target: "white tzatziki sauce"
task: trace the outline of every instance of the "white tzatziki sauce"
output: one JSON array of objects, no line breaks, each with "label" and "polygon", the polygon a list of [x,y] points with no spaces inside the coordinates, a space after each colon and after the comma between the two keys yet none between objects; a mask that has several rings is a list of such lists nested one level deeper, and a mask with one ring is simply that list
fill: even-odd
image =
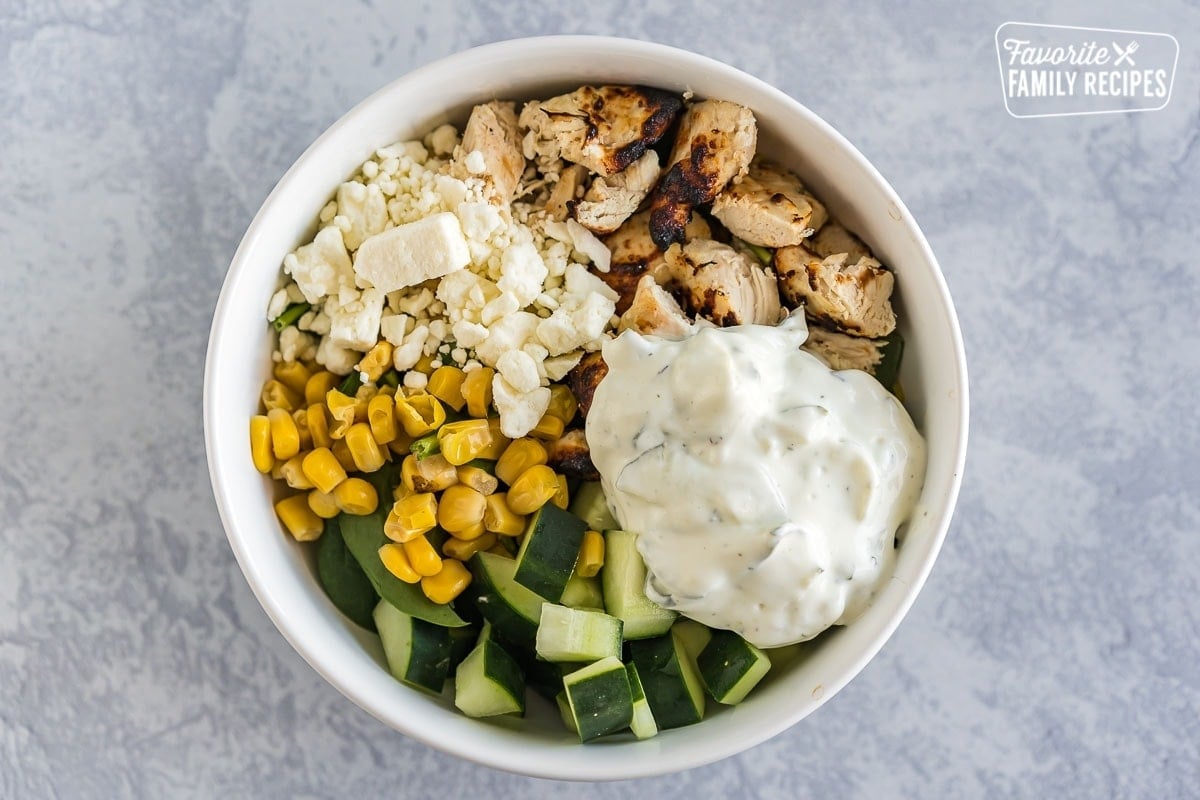
[{"label": "white tzatziki sauce", "polygon": [[609,371],[599,385],[586,421],[586,436],[610,506],[623,528],[639,533],[638,547],[647,565],[646,593],[650,599],[707,625],[735,631],[759,647],[775,647],[811,639],[830,627],[857,619],[893,570],[895,533],[914,508],[925,474],[925,443],[902,405],[869,374],[856,370],[834,371],[800,347],[808,334],[801,314],[795,314],[779,326],[699,327],[686,339],[670,340],[626,331],[602,347]]}]

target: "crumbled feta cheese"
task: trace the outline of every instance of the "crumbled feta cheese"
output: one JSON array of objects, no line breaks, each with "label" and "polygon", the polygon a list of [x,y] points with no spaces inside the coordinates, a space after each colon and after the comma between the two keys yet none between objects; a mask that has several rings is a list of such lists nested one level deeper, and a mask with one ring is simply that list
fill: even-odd
[{"label": "crumbled feta cheese", "polygon": [[283,266],[284,272],[293,278],[308,303],[315,303],[325,296],[336,293],[342,284],[353,285],[354,273],[349,254],[346,249],[341,230],[333,225],[321,229],[316,235],[312,243],[303,246],[285,257]]},{"label": "crumbled feta cheese", "polygon": [[463,268],[470,262],[470,254],[458,220],[452,213],[442,212],[391,229],[375,235],[363,242],[355,255],[354,269],[360,284],[372,286],[385,293],[424,282]]},{"label": "crumbled feta cheese", "polygon": [[489,334],[486,340],[475,347],[476,356],[486,365],[495,366],[502,354],[510,350],[520,349],[524,344],[535,336],[540,320],[537,316],[528,312],[520,311],[502,317],[489,327]]},{"label": "crumbled feta cheese", "polygon": [[452,360],[458,364],[463,364],[467,359],[467,352],[462,346],[453,348],[450,354]]},{"label": "crumbled feta cheese", "polygon": [[464,164],[467,170],[473,175],[481,175],[487,171],[487,165],[486,160],[482,152],[478,150],[474,150],[465,157]]},{"label": "crumbled feta cheese", "polygon": [[445,124],[432,131],[426,138],[426,143],[437,156],[450,156],[459,142],[457,130],[451,125]]},{"label": "crumbled feta cheese", "polygon": [[407,331],[407,323],[412,318],[405,314],[391,314],[382,316],[380,322],[380,336],[395,347],[401,346]]},{"label": "crumbled feta cheese", "polygon": [[455,212],[460,221],[465,236],[472,242],[486,243],[487,239],[503,227],[504,221],[498,209],[492,204],[488,202],[464,202],[457,205]]},{"label": "crumbled feta cheese", "polygon": [[293,362],[299,359],[311,359],[316,355],[318,342],[317,338],[302,331],[294,326],[289,326],[280,332],[278,350],[284,362]]},{"label": "crumbled feta cheese", "polygon": [[499,320],[506,318],[518,311],[520,306],[515,296],[511,294],[501,294],[482,308],[480,321],[484,325],[490,327]]},{"label": "crumbled feta cheese", "polygon": [[608,284],[579,264],[570,264],[567,269],[564,277],[565,293],[581,299],[592,294],[596,294],[615,303],[619,296]]},{"label": "crumbled feta cheese", "polygon": [[498,371],[515,391],[521,393],[527,393],[538,387],[540,382],[536,363],[533,358],[522,350],[510,350],[500,355],[497,360],[496,367]]},{"label": "crumbled feta cheese", "polygon": [[429,328],[424,325],[417,325],[411,332],[406,335],[401,345],[395,347],[393,354],[393,365],[397,371],[411,370],[423,355],[424,347],[429,335]]},{"label": "crumbled feta cheese", "polygon": [[611,264],[611,251],[590,231],[575,220],[570,218],[565,223],[573,241],[575,249],[590,261],[602,272],[608,272]]},{"label": "crumbled feta cheese", "polygon": [[417,391],[424,390],[428,384],[428,377],[423,373],[413,370],[405,372],[403,384],[405,388]]},{"label": "crumbled feta cheese", "polygon": [[523,307],[532,303],[542,291],[542,284],[547,277],[548,271],[536,248],[531,243],[524,243],[509,248],[504,252],[501,262],[502,275],[497,282],[500,291],[515,296],[519,307]]},{"label": "crumbled feta cheese", "polygon": [[282,314],[289,304],[288,297],[288,293],[286,289],[281,289],[276,292],[272,296],[268,304],[267,315],[268,321],[272,321]]},{"label": "crumbled feta cheese", "polygon": [[429,288],[422,288],[421,290],[402,299],[396,305],[398,311],[417,317],[425,311],[434,300],[434,294]]},{"label": "crumbled feta cheese", "polygon": [[464,348],[473,348],[485,340],[489,334],[488,328],[478,323],[463,319],[453,324],[451,331],[455,341]]},{"label": "crumbled feta cheese", "polygon": [[579,364],[583,354],[580,350],[576,352],[560,356],[552,357],[546,359],[542,362],[547,378],[552,381],[558,381],[563,379],[569,371]]},{"label": "crumbled feta cheese", "polygon": [[493,401],[500,416],[500,426],[502,434],[508,438],[515,439],[524,436],[536,426],[548,409],[551,395],[549,388],[540,386],[528,392],[518,392],[503,375],[497,374],[493,379]]},{"label": "crumbled feta cheese", "polygon": [[305,298],[299,287],[294,282],[290,283],[284,288],[289,304],[304,302]]},{"label": "crumbled feta cheese", "polygon": [[316,334],[322,336],[329,335],[331,328],[329,316],[323,311],[317,313],[310,323],[307,329]]},{"label": "crumbled feta cheese", "polygon": [[342,347],[334,343],[330,336],[322,339],[316,353],[316,361],[331,372],[340,375],[345,375],[349,373],[361,358],[361,354],[352,350]]},{"label": "crumbled feta cheese", "polygon": [[[384,196],[378,185],[351,181],[340,184],[336,197],[338,212],[335,222],[342,231],[345,245],[349,251],[356,251],[366,239],[383,231],[389,221]],[[345,220],[337,224],[336,220]]]},{"label": "crumbled feta cheese", "polygon": [[329,317],[331,327],[329,337],[336,345],[364,352],[368,350],[378,341],[384,298],[383,293],[376,289],[365,289],[360,293],[356,293],[347,303],[342,300],[348,295],[344,292],[337,297],[329,297],[326,301],[324,311]]}]

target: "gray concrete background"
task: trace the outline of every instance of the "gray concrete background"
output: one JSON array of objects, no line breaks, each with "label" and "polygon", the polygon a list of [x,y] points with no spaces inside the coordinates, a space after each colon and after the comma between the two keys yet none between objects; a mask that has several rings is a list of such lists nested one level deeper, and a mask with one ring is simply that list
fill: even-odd
[{"label": "gray concrete background", "polygon": [[[591,2],[567,14],[565,4],[458,2],[13,2],[0,6],[0,288],[11,327],[0,354],[0,798],[461,796],[582,797],[1182,797],[1200,792],[1200,477],[1197,226],[1200,179],[1200,11],[1194,2],[762,3]],[[840,695],[795,729],[741,756],[684,774],[634,783],[576,787],[510,776],[449,758],[390,731],[339,695],[292,651],[254,600],[224,539],[207,482],[200,419],[202,363],[212,309],[235,244],[269,189],[311,140],[359,99],[410,68],[480,42],[555,31],[608,33],[660,40],[719,58],[781,86],[845,133],[895,186],[927,233],[957,301],[971,364],[973,435],[960,507],[941,559],[912,612],[879,657]],[[1182,43],[1174,96],[1165,110],[1137,115],[1035,120],[1010,119],[1001,101],[992,32],[1008,19],[1170,32]]]}]

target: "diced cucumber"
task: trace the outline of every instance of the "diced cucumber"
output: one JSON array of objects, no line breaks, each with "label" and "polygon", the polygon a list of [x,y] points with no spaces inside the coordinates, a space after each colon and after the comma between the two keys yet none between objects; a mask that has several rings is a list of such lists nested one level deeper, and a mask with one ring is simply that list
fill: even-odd
[{"label": "diced cucumber", "polygon": [[685,650],[694,663],[712,637],[713,630],[692,619],[681,617],[672,625],[672,631],[678,635],[682,642]]},{"label": "diced cucumber", "polygon": [[599,577],[583,577],[577,574],[573,574],[566,584],[560,601],[562,605],[575,608],[585,608],[603,611],[604,607],[600,581]]},{"label": "diced cucumber", "polygon": [[581,483],[576,491],[570,504],[569,510],[584,520],[590,530],[603,531],[618,528],[619,524],[615,519],[608,507],[602,486],[599,482],[587,481]]},{"label": "diced cucumber", "polygon": [[462,662],[476,645],[480,636],[480,628],[475,626],[449,629],[450,645],[450,668],[452,669]]},{"label": "diced cucumber", "polygon": [[609,656],[565,676],[563,680],[565,692],[571,714],[581,741],[586,742],[608,733],[618,731],[629,726],[633,713],[633,699],[627,671],[619,659]]},{"label": "diced cucumber", "polygon": [[658,605],[647,598],[644,591],[646,568],[636,545],[637,533],[610,529],[604,533],[605,541],[605,561],[601,571],[601,579],[605,610],[610,614],[621,619],[624,624],[624,636],[627,640],[647,638],[667,633],[678,614]]},{"label": "diced cucumber", "polygon": [[673,632],[666,636],[630,642],[631,661],[636,667],[649,705],[658,728],[663,730],[696,723],[703,718],[705,707],[704,693],[700,679],[679,635]]},{"label": "diced cucumber", "polygon": [[764,651],[751,644],[734,632],[725,630],[713,630],[709,641],[697,659],[697,668],[707,691],[717,701],[724,704],[739,704],[767,673],[772,664]]},{"label": "diced cucumber", "polygon": [[515,581],[516,561],[487,552],[481,552],[473,555],[468,564],[475,579],[473,591],[476,607],[482,616],[493,625],[500,637],[519,646],[532,647],[535,639],[542,605],[546,600]]},{"label": "diced cucumber", "polygon": [[436,694],[441,692],[450,670],[451,644],[449,629],[416,618],[397,609],[385,600],[381,600],[374,609],[373,618],[381,640],[390,671],[394,677],[411,686]]},{"label": "diced cucumber", "polygon": [[525,674],[528,686],[545,699],[552,701],[563,689],[563,677],[579,667],[578,663],[560,663],[547,661],[536,658],[532,651],[527,651],[522,654],[516,654],[519,662]]},{"label": "diced cucumber", "polygon": [[531,516],[516,561],[515,581],[551,602],[560,602],[565,587],[573,572],[586,527],[584,520],[548,502]]},{"label": "diced cucumber", "polygon": [[658,734],[658,728],[648,702],[635,664],[629,663],[626,667],[630,683],[633,700],[633,714],[630,727],[635,736],[639,739],[650,738]]},{"label": "diced cucumber", "polygon": [[557,706],[565,727],[577,734],[578,730],[575,720],[572,714],[569,701],[564,689],[555,696],[555,702]]},{"label": "diced cucumber", "polygon": [[550,603],[542,605],[540,622],[536,636],[535,650],[538,657],[549,661],[566,662],[594,661],[610,656],[619,658],[621,654],[622,634],[622,624],[620,620],[602,612],[583,609],[576,609]]},{"label": "diced cucumber", "polygon": [[525,707],[524,677],[518,664],[501,645],[489,638],[481,641],[458,667],[455,676],[455,706],[468,716],[478,718],[512,713],[523,714]]}]

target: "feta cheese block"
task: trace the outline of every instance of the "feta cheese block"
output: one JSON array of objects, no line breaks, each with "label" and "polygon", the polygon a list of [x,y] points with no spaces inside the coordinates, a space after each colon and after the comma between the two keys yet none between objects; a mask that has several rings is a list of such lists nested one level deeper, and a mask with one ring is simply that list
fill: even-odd
[{"label": "feta cheese block", "polygon": [[366,239],[355,254],[354,268],[359,284],[372,286],[385,294],[443,276],[467,266],[470,261],[470,252],[459,222],[453,213],[441,212],[416,221],[395,227]]}]

